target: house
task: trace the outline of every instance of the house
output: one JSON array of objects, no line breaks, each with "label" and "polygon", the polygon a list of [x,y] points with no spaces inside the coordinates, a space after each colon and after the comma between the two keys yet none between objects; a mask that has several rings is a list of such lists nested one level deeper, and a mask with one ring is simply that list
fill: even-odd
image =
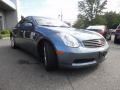
[{"label": "house", "polygon": [[7,29],[5,28],[10,29],[16,25],[16,24],[20,19],[20,14],[21,16],[20,11],[20,5],[19,0],[0,0],[0,30]]}]

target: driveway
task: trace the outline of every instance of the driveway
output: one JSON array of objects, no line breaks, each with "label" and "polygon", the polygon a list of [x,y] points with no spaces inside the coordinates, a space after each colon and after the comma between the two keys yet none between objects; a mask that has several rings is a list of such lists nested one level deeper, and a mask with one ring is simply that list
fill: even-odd
[{"label": "driveway", "polygon": [[9,40],[0,40],[0,90],[120,90],[120,45],[117,45],[113,44],[113,40],[109,42],[110,46],[110,50],[107,56],[107,60],[102,63],[97,67],[93,67],[84,69],[74,70],[59,70],[52,72],[46,72],[44,68],[35,58],[28,54],[23,52],[22,50],[16,49],[11,49]]}]

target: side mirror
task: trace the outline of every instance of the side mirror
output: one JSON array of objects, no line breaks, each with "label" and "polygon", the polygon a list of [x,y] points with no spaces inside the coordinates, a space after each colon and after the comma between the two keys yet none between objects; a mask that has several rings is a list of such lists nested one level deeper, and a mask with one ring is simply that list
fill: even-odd
[{"label": "side mirror", "polygon": [[26,24],[25,22],[22,28],[22,29],[27,30],[33,30],[33,24],[31,22],[27,22]]}]

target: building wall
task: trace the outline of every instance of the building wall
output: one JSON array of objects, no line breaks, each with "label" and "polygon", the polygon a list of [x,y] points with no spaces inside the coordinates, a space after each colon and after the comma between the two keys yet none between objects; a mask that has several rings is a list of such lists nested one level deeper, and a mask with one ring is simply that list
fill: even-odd
[{"label": "building wall", "polygon": [[0,15],[2,18],[2,23],[1,21],[2,26],[1,24],[3,30],[5,27],[5,19],[4,10],[3,12],[0,8]]},{"label": "building wall", "polygon": [[20,4],[20,0],[10,0],[15,4],[16,8],[17,16],[17,20],[20,21],[21,17],[21,13]]},{"label": "building wall", "polygon": [[[21,14],[20,11],[20,4],[19,0],[8,0],[14,3],[12,4],[15,4],[16,8],[14,11],[14,9],[12,10],[8,10],[0,9],[0,16],[4,17],[3,18],[3,30],[5,28],[12,29],[18,22],[19,21],[20,21]],[[7,2],[5,3],[9,5],[9,3]]]},{"label": "building wall", "polygon": [[5,12],[5,23],[6,21],[5,26],[6,28],[11,29],[15,26],[18,21],[17,16],[17,12],[15,11],[9,11]]},{"label": "building wall", "polygon": [[13,11],[9,11],[5,12],[6,22],[6,28],[10,28],[10,29],[14,27],[20,20],[21,15],[20,12],[20,4],[19,0],[11,0],[15,5],[16,6],[16,10]]}]

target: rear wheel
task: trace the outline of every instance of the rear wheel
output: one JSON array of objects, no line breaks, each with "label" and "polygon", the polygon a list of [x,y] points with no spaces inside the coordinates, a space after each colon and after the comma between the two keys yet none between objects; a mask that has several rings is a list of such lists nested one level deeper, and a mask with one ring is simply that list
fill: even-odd
[{"label": "rear wheel", "polygon": [[46,42],[44,42],[43,50],[44,54],[44,59],[43,57],[44,61],[44,65],[46,70],[48,71],[55,70],[57,66],[57,57],[55,51],[53,47],[50,43]]},{"label": "rear wheel", "polygon": [[16,47],[15,41],[13,36],[12,35],[10,39],[11,43],[11,47],[15,49]]}]

